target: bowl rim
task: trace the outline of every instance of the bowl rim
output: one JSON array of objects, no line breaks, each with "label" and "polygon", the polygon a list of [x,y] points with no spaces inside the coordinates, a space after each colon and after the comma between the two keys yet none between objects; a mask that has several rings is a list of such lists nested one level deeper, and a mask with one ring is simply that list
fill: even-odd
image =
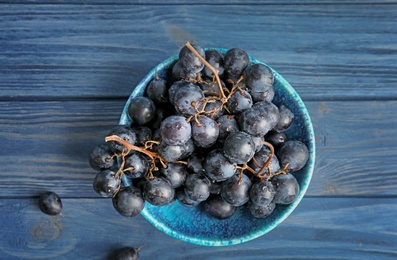
[{"label": "bowl rim", "polygon": [[[300,186],[300,191],[294,202],[288,205],[277,219],[264,228],[252,233],[233,239],[206,239],[184,235],[177,232],[159,221],[144,208],[141,214],[148,222],[164,233],[170,236],[183,241],[198,245],[209,246],[225,246],[234,245],[246,242],[262,236],[272,230],[279,225],[294,211],[305,195],[312,178],[314,170],[316,150],[315,143],[315,138],[313,126],[309,113],[304,103],[299,95],[286,79],[270,66],[254,57],[250,56],[250,63],[259,63],[268,66],[272,71],[277,79],[283,87],[293,98],[300,110],[301,110],[306,132],[308,136],[308,141],[309,159],[308,159],[306,172],[307,176],[303,180],[303,187]],[[179,59],[179,55],[177,54],[166,59],[150,70],[141,81],[137,84],[126,102],[119,120],[119,124],[131,124],[131,120],[128,116],[128,107],[132,98],[143,95],[146,88],[150,81],[155,78],[157,71],[162,71],[168,68]],[[123,174],[122,181],[125,186],[128,186],[132,185],[131,180],[124,175]],[[224,54],[229,49],[223,48],[204,48],[204,50],[217,50]]]}]

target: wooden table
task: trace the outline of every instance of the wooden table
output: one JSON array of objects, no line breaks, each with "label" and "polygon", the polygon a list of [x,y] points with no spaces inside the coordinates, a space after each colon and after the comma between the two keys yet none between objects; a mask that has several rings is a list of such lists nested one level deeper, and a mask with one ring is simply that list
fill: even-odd
[{"label": "wooden table", "polygon": [[[95,0],[90,2],[77,0],[67,1],[42,0],[36,1],[0,1],[0,259],[105,259],[118,247],[146,245],[141,251],[142,259],[397,259],[397,179],[396,175],[397,137],[397,1],[294,1],[194,1],[121,1]],[[132,89],[149,70],[164,59],[179,52],[180,47],[188,40],[197,42],[204,47],[243,48],[251,55],[269,64],[287,79],[300,94],[310,112],[316,133],[317,157],[314,175],[307,194],[298,207],[279,227],[262,237],[240,245],[227,247],[203,247],[182,242],[160,232],[140,216],[132,219],[122,217],[116,213],[108,199],[101,198],[92,190],[92,180],[96,173],[88,164],[88,154],[92,147],[101,142],[110,128],[117,124],[123,106]],[[37,205],[38,194],[49,190],[57,192],[64,202],[63,217],[50,217],[41,213]]]}]

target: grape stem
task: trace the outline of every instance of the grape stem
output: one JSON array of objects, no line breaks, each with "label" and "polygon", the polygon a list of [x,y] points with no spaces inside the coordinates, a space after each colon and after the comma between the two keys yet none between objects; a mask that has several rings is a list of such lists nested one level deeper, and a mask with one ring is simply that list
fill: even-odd
[{"label": "grape stem", "polygon": [[226,103],[226,97],[223,91],[221,82],[218,73],[220,72],[217,70],[202,57],[194,48],[190,43],[191,42],[187,42],[185,45],[195,56],[199,58],[201,62],[211,70],[214,75],[219,87],[219,93],[221,97],[221,100],[223,104]]}]

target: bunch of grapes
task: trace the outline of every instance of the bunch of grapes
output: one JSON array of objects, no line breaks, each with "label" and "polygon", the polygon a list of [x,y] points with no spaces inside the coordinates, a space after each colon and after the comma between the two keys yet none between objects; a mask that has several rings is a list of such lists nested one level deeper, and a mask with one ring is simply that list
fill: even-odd
[{"label": "bunch of grapes", "polygon": [[[267,65],[251,62],[248,55],[244,50],[237,48],[229,49],[225,54],[213,49],[205,50],[195,44],[188,43],[180,49],[178,60],[169,71],[169,75],[161,78],[157,75],[146,87],[145,95],[133,98],[128,106],[128,113],[133,125],[119,125],[111,129],[104,142],[93,149],[89,158],[91,166],[99,172],[93,180],[94,191],[105,197],[111,197],[115,208],[121,215],[129,217],[135,216],[143,210],[145,203],[160,206],[172,203],[180,203],[187,207],[199,206],[211,216],[220,219],[230,218],[238,207],[246,207],[256,218],[264,218],[270,215],[278,204],[290,204],[295,200],[299,192],[299,185],[294,174],[305,166],[309,156],[308,149],[303,142],[296,140],[289,140],[285,132],[293,123],[294,115],[289,108],[283,105],[277,106],[272,102],[275,93],[273,72]],[[122,177],[130,180],[131,185],[127,186],[122,183]]]}]

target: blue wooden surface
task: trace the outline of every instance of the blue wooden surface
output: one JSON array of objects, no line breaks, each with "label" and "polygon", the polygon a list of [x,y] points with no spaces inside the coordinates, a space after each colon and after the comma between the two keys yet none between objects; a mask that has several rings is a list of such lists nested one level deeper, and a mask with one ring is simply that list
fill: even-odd
[{"label": "blue wooden surface", "polygon": [[[89,4],[83,1],[63,1],[58,6],[53,0],[0,2],[0,259],[107,259],[113,250],[126,245],[147,245],[140,251],[142,259],[397,259],[397,180],[396,176],[397,138],[397,3],[393,1],[289,1],[280,3],[273,1],[231,1],[199,1],[195,5],[187,1],[94,1]],[[193,40],[205,47],[239,47],[273,67],[289,81],[301,95],[311,114],[316,134],[317,152],[315,172],[306,197],[288,219],[267,235],[237,246],[210,248],[193,245],[173,239],[154,228],[140,216],[130,219],[122,217],[114,211],[109,200],[98,197],[92,189],[92,180],[95,174],[87,162],[88,153],[118,121],[123,105],[133,88],[148,71],[162,60],[178,52],[181,45],[188,40]],[[59,193],[64,202],[64,217],[50,217],[41,213],[37,206],[37,195],[48,189]]]}]

